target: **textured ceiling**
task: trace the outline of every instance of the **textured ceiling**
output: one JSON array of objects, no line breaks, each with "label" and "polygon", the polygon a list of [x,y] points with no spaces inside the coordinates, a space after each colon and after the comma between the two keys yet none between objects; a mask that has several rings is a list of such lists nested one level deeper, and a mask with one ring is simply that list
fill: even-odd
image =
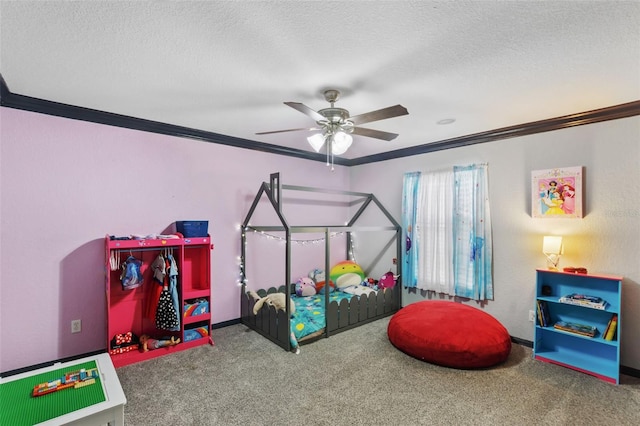
[{"label": "textured ceiling", "polygon": [[[409,110],[409,115],[367,124],[370,128],[401,134],[391,142],[357,136],[344,158],[354,158],[538,120],[640,100],[640,1],[349,1],[204,1],[194,2],[52,1],[1,1],[0,72],[12,93],[310,151],[303,132],[256,136],[255,132],[314,126],[312,119],[284,105],[284,101],[301,102],[317,110],[328,106],[321,93],[327,88],[338,88],[343,94],[336,106],[348,109],[353,116],[400,103]],[[455,123],[438,125],[438,120],[454,118]]]}]

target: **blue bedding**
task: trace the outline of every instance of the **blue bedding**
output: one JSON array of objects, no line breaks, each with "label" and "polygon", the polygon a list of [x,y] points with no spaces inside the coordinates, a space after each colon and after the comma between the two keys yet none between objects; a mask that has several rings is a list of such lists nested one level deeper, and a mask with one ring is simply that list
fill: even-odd
[{"label": "blue bedding", "polygon": [[[298,342],[305,337],[324,330],[326,325],[325,304],[324,295],[316,295],[305,297],[293,297],[296,308],[296,312],[292,315],[290,323],[292,334],[292,344],[294,339]],[[330,293],[330,302],[340,303],[341,299],[350,299],[357,296],[339,291]]]}]

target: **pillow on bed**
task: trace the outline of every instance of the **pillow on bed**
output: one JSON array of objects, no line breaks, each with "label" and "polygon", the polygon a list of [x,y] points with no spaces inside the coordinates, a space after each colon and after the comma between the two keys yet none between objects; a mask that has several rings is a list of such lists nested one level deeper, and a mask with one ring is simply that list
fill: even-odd
[{"label": "pillow on bed", "polygon": [[361,285],[353,285],[355,286],[350,286],[342,288],[340,290],[346,293],[359,296],[365,294],[376,293],[376,292],[373,288]]}]

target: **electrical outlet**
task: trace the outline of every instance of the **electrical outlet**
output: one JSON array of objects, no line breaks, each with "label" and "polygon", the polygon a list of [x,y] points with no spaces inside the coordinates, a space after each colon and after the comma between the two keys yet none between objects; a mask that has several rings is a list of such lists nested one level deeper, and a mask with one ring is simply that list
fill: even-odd
[{"label": "electrical outlet", "polygon": [[534,322],[535,320],[535,312],[533,310],[529,310],[529,313],[528,318],[530,322]]},{"label": "electrical outlet", "polygon": [[72,320],[71,323],[71,333],[80,333],[81,331],[81,320],[79,319],[75,320]]}]

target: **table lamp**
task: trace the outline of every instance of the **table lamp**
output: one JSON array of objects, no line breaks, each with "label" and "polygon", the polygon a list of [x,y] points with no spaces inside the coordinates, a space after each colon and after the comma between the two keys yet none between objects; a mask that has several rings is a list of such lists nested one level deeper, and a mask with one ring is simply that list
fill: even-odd
[{"label": "table lamp", "polygon": [[558,270],[557,266],[560,258],[560,255],[563,254],[562,237],[560,236],[544,236],[543,241],[543,246],[542,251],[547,258],[547,264],[549,270]]}]

